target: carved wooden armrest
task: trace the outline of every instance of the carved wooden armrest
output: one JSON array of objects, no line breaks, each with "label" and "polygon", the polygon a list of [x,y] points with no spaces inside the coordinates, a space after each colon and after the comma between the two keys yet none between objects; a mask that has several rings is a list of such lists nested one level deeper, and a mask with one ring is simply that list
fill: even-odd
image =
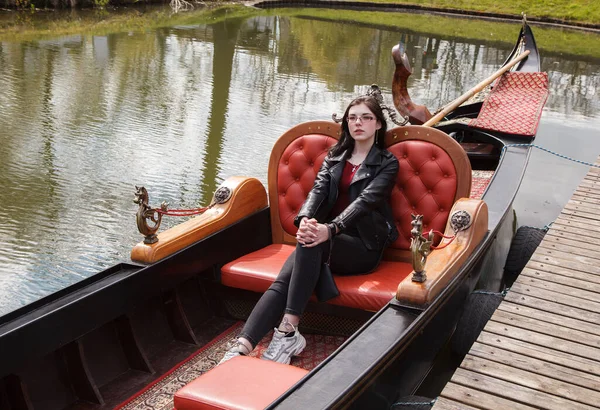
[{"label": "carved wooden armrest", "polygon": [[[450,244],[443,246],[452,239],[445,239],[438,245],[438,249],[433,250],[428,256],[425,266],[426,280],[422,282],[414,282],[411,274],[399,284],[396,295],[396,299],[403,304],[418,306],[426,306],[435,299],[461,269],[464,263],[485,236],[488,230],[488,209],[486,204],[481,200],[462,198],[455,203],[450,215],[460,210],[468,212],[471,218],[471,225],[467,228],[458,232]],[[454,235],[450,220],[446,224],[445,235],[450,236]]]},{"label": "carved wooden armrest", "polygon": [[231,197],[227,202],[215,205],[200,215],[158,234],[158,242],[151,244],[141,242],[134,246],[131,252],[131,260],[148,264],[156,262],[242,219],[267,207],[267,196],[264,187],[260,181],[254,178],[242,177],[230,177],[220,185],[231,189]]}]

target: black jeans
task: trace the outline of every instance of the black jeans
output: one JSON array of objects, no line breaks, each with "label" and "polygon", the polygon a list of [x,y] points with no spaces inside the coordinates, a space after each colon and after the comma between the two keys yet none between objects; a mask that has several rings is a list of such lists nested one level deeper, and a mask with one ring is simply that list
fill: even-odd
[{"label": "black jeans", "polygon": [[[288,257],[275,281],[263,295],[257,303],[249,317],[240,335],[256,346],[265,335],[277,324],[284,312],[298,316],[302,314],[314,290],[323,264],[329,258],[330,243],[327,241],[314,247],[310,248],[297,244],[295,251]],[[331,253],[330,266],[333,273],[341,275],[365,274],[375,269],[381,258],[382,251],[372,251],[367,249],[359,237],[343,234],[334,237]]]}]

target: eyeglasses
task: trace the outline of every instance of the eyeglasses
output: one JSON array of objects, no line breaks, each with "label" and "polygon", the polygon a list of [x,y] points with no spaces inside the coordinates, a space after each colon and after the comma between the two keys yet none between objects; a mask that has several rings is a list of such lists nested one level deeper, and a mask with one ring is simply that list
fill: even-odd
[{"label": "eyeglasses", "polygon": [[351,114],[347,116],[347,122],[350,123],[354,123],[358,120],[360,120],[362,124],[363,123],[367,123],[371,122],[375,120],[375,116],[368,114],[363,114],[359,116]]}]

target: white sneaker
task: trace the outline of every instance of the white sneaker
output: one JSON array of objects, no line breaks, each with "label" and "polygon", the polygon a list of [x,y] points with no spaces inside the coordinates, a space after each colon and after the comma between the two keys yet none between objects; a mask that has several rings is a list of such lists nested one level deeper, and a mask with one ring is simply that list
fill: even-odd
[{"label": "white sneaker", "polygon": [[235,342],[235,344],[231,347],[229,349],[225,354],[223,358],[221,359],[217,365],[218,366],[233,358],[239,356],[244,355],[246,354],[242,352],[242,348],[245,352],[246,349],[244,345],[240,342]]},{"label": "white sneaker", "polygon": [[296,328],[295,333],[293,336],[286,337],[286,333],[280,331],[276,328],[272,339],[267,349],[263,354],[261,358],[263,359],[285,364],[289,364],[291,360],[292,356],[297,356],[303,351],[306,346],[306,341]]}]

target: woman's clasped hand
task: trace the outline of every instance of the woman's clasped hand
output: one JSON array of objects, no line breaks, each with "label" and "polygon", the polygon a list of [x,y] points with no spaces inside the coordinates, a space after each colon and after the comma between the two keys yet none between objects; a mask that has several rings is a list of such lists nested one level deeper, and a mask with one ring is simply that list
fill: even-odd
[{"label": "woman's clasped hand", "polygon": [[330,233],[327,225],[319,223],[315,218],[302,218],[296,236],[297,241],[305,247],[314,247],[330,239]]}]

